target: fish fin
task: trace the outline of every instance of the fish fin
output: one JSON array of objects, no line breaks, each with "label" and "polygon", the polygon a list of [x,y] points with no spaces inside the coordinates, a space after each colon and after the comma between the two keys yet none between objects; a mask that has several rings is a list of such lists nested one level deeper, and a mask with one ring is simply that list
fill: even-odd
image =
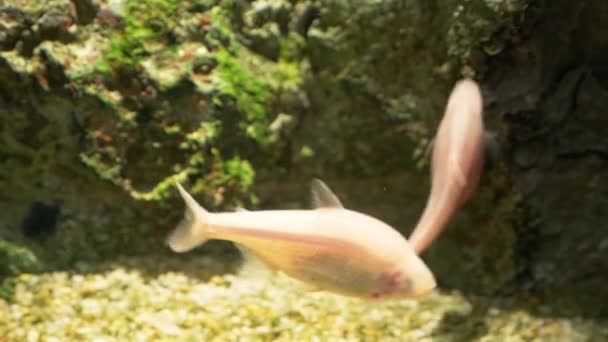
[{"label": "fish fin", "polygon": [[246,278],[254,279],[258,279],[267,278],[272,272],[272,270],[255,254],[248,248],[240,244],[234,243],[235,247],[238,249],[242,256],[243,261],[238,271],[239,276]]},{"label": "fish fin", "polygon": [[500,158],[500,149],[496,133],[484,130],[482,137],[483,143],[484,152],[486,163],[486,168],[490,169],[495,166],[498,162]]},{"label": "fish fin", "polygon": [[311,185],[312,203],[314,208],[344,208],[341,202],[338,198],[325,183],[320,180],[315,178],[311,181]]},{"label": "fish fin", "polygon": [[208,226],[207,224],[210,213],[200,206],[192,196],[178,183],[175,184],[182,198],[186,202],[186,207],[183,218],[176,228],[168,237],[166,242],[172,250],[179,253],[188,251],[201,244],[207,241]]},{"label": "fish fin", "polygon": [[315,293],[326,292],[326,290],[320,287],[289,276],[285,274],[285,276],[289,278],[292,282],[297,290],[303,292],[311,293]]},{"label": "fish fin", "polygon": [[250,211],[246,209],[241,207],[237,207],[235,210],[235,212],[247,212]]}]

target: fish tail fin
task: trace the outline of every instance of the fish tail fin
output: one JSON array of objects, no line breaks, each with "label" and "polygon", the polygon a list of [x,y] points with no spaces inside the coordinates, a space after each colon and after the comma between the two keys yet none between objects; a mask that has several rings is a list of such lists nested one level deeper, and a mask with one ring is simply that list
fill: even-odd
[{"label": "fish tail fin", "polygon": [[175,184],[179,192],[186,204],[186,208],[184,213],[184,217],[173,232],[169,235],[166,241],[170,248],[175,252],[182,253],[190,250],[197,246],[202,244],[208,240],[209,227],[208,226],[208,219],[211,214],[198,204],[194,198],[178,183]]}]

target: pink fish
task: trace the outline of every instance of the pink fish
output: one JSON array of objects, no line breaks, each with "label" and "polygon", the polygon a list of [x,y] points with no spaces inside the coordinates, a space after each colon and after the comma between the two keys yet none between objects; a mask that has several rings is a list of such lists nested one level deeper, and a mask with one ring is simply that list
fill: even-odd
[{"label": "pink fish", "polygon": [[280,210],[210,213],[203,208],[177,183],[178,189],[187,206],[184,219],[166,240],[174,252],[185,252],[211,239],[219,239],[231,241],[247,251],[246,256],[251,253],[266,265],[303,282],[316,289],[330,291],[345,295],[375,299],[417,297],[427,294],[436,286],[434,276],[424,263],[414,252],[404,237],[387,224],[367,215],[346,209],[332,191],[321,180],[313,180],[312,185],[313,200],[316,210]]},{"label": "pink fish", "polygon": [[440,124],[432,145],[432,182],[430,195],[423,213],[409,239],[410,244],[418,254],[424,251],[441,233],[458,207],[466,201],[477,186],[483,166],[484,156],[484,128],[482,114],[482,98],[478,85],[470,79],[465,79],[456,83],[448,100],[444,116]]}]

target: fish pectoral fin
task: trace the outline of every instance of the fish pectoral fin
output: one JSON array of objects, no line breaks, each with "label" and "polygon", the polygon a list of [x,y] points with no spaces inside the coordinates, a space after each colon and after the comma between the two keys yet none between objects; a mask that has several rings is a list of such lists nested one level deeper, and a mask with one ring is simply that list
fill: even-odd
[{"label": "fish pectoral fin", "polygon": [[239,276],[246,278],[252,278],[256,279],[267,278],[273,271],[253,252],[248,248],[239,244],[234,243],[235,247],[239,250],[243,258],[242,264],[238,272]]},{"label": "fish pectoral fin", "polygon": [[498,141],[496,133],[484,130],[482,137],[483,143],[483,150],[485,157],[486,155],[485,162],[486,160],[485,166],[489,169],[493,168],[498,162],[500,158],[500,150]]},{"label": "fish pectoral fin", "polygon": [[319,179],[313,179],[311,182],[311,187],[312,203],[314,208],[344,208],[341,202],[335,194],[331,190],[326,184]]},{"label": "fish pectoral fin", "polygon": [[317,286],[307,283],[300,281],[298,281],[300,288],[305,292],[314,293],[325,292],[326,290],[318,286]]},{"label": "fish pectoral fin", "polygon": [[274,280],[281,288],[296,292],[303,294],[310,293],[315,293],[319,292],[326,291],[314,285],[308,283],[299,279],[295,278],[283,271],[277,271]]},{"label": "fish pectoral fin", "polygon": [[289,283],[293,286],[293,288],[300,292],[313,293],[324,292],[328,290],[321,288],[321,287],[306,281],[292,277],[284,272],[279,272],[279,275],[287,279]]}]

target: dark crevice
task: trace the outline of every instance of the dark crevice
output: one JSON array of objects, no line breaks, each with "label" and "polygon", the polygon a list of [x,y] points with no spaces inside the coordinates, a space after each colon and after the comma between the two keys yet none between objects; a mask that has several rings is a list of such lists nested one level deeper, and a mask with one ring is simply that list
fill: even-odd
[{"label": "dark crevice", "polygon": [[97,6],[95,1],[89,0],[71,0],[75,8],[78,21],[77,21],[79,25],[87,25],[92,23],[95,19],[99,10],[98,6]]},{"label": "dark crevice", "polygon": [[513,288],[522,288],[533,292],[536,285],[533,268],[536,257],[536,253],[539,249],[540,243],[540,228],[535,220],[535,215],[527,203],[521,201],[517,207],[518,216],[513,219],[512,225],[517,237],[517,242],[514,247],[514,255],[517,265],[517,271],[513,279]]},{"label": "dark crevice", "polygon": [[577,160],[589,158],[594,157],[603,160],[608,161],[608,151],[599,149],[592,148],[589,148],[578,151],[571,151],[558,153],[557,156],[558,159],[573,160]]},{"label": "dark crevice", "polygon": [[55,205],[50,205],[36,201],[32,203],[32,204],[22,224],[22,229],[25,236],[31,238],[47,236],[53,234],[56,230],[58,220],[60,212],[60,208]]},{"label": "dark crevice", "polygon": [[[580,67],[570,67],[560,74],[551,85],[540,96],[538,103],[537,108],[543,108],[554,99],[556,93],[560,91],[560,87],[564,87],[564,82],[573,82],[569,78],[573,77],[571,73],[578,73],[571,90],[567,107],[564,111],[566,114],[559,120],[548,124],[547,120],[539,115],[543,113],[536,110],[532,111],[522,111],[511,113],[505,113],[504,117],[511,126],[519,128],[517,135],[513,134],[511,137],[514,143],[516,142],[520,143],[530,141],[547,136],[554,132],[568,120],[576,109],[578,105],[578,98],[581,87],[588,74],[587,70]],[[527,131],[526,134],[522,134],[522,130]]]}]

